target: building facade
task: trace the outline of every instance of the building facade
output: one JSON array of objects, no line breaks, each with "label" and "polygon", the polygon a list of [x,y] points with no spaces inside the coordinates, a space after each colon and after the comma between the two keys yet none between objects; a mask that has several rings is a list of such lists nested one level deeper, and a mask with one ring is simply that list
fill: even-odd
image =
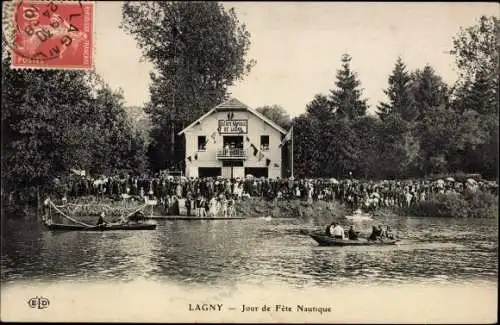
[{"label": "building facade", "polygon": [[179,135],[184,134],[186,143],[185,160],[186,166],[185,171],[186,177],[208,177],[221,176],[225,178],[243,178],[250,174],[256,177],[267,177],[272,178],[283,177],[283,169],[282,162],[283,151],[280,144],[287,131],[255,110],[242,103],[238,99],[233,98],[212,109],[181,131]]}]

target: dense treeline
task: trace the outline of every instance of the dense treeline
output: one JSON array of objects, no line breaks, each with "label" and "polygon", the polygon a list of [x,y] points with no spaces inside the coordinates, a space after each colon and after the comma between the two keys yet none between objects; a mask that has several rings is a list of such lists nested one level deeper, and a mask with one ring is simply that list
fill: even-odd
[{"label": "dense treeline", "polygon": [[134,128],[124,109],[123,95],[118,91],[113,91],[94,73],[80,71],[58,70],[24,70],[10,68],[10,58],[6,57],[2,62],[2,203],[19,203],[31,201],[36,197],[36,187],[42,192],[54,188],[55,183],[64,183],[64,178],[71,169],[82,170],[92,174],[112,174],[121,172],[142,173],[146,167],[144,138]]},{"label": "dense treeline", "polygon": [[[55,182],[64,183],[64,178],[71,169],[83,170],[92,175],[142,174],[150,168],[155,171],[183,162],[183,139],[176,136],[177,132],[205,111],[217,104],[227,96],[227,88],[250,71],[254,61],[245,59],[250,43],[250,35],[238,20],[234,10],[227,10],[219,3],[157,2],[146,5],[126,2],[123,7],[123,28],[135,37],[144,54],[155,66],[150,89],[151,99],[145,108],[148,118],[149,135],[133,124],[125,110],[123,95],[113,90],[94,73],[79,71],[41,70],[11,70],[8,55],[2,61],[2,199],[18,202],[34,198],[36,188],[42,190],[54,188]],[[306,113],[294,119],[294,164],[296,176],[344,178],[351,171],[356,178],[401,178],[453,172],[479,172],[486,177],[497,177],[498,155],[498,19],[481,17],[477,25],[461,30],[454,39],[451,54],[456,57],[459,78],[455,85],[446,85],[429,65],[415,71],[408,71],[402,58],[398,59],[388,79],[387,101],[377,107],[378,116],[367,116],[368,105],[363,95],[360,81],[350,65],[351,57],[344,54],[334,87],[327,96],[318,95],[307,105]],[[259,109],[285,127],[291,123],[282,108],[270,106]]]},{"label": "dense treeline", "polygon": [[499,21],[495,18],[481,17],[477,25],[461,30],[454,39],[451,54],[455,55],[460,78],[454,86],[448,87],[429,64],[415,71],[408,71],[402,58],[398,58],[388,80],[388,86],[385,92],[388,100],[377,106],[377,117],[366,116],[367,104],[362,94],[360,81],[350,67],[351,56],[343,55],[341,68],[337,72],[335,87],[328,96],[318,94],[307,106],[306,113],[294,119],[294,150],[295,174],[300,177],[345,177],[350,173],[357,178],[373,178],[377,179],[419,177],[435,174],[456,173],[480,173],[485,177],[498,178],[498,51]]}]

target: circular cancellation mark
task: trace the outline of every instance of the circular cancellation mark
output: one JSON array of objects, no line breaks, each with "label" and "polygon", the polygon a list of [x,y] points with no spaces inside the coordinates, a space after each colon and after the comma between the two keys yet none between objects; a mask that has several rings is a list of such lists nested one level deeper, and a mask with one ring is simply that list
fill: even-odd
[{"label": "circular cancellation mark", "polygon": [[3,8],[6,14],[3,18],[3,23],[2,38],[7,48],[18,56],[31,60],[46,61],[60,58],[64,52],[68,49],[83,28],[82,24],[83,8],[81,1],[71,3],[70,6],[52,1],[48,2],[32,1],[23,0],[12,6],[12,3]]}]

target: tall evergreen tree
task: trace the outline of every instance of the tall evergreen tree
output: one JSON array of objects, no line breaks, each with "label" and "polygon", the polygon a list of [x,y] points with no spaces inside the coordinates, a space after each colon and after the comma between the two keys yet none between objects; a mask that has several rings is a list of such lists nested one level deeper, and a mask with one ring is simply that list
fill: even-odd
[{"label": "tall evergreen tree", "polygon": [[391,75],[388,77],[389,87],[384,92],[388,98],[388,102],[386,103],[382,102],[377,108],[379,117],[383,120],[389,115],[396,114],[406,121],[413,121],[418,115],[413,98],[412,97],[411,90],[412,80],[401,57],[398,57],[394,68]]},{"label": "tall evergreen tree", "polygon": [[443,81],[441,77],[437,75],[432,67],[427,64],[422,70],[418,69],[411,74],[412,84],[412,92],[415,108],[418,113],[416,120],[420,120],[432,109],[439,107],[448,107],[448,87]]},{"label": "tall evergreen tree", "polygon": [[330,99],[334,113],[341,118],[354,119],[361,116],[364,116],[368,107],[366,99],[362,99],[362,90],[360,87],[361,83],[357,76],[357,74],[351,70],[350,64],[352,57],[347,54],[343,54],[341,60],[342,64],[341,69],[337,70],[335,86],[338,88],[330,90]]},{"label": "tall evergreen tree", "polygon": [[489,73],[480,70],[477,71],[473,81],[467,83],[465,88],[462,88],[460,92],[456,93],[457,97],[455,99],[454,106],[455,110],[462,114],[469,110],[473,110],[480,114],[487,115],[498,115],[499,110],[498,100],[497,96],[498,92],[495,88],[495,81],[489,77]]}]

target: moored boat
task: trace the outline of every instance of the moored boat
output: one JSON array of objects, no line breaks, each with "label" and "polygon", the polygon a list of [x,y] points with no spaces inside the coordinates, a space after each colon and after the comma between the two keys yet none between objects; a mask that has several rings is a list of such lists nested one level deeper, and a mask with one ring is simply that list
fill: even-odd
[{"label": "moored boat", "polygon": [[399,240],[390,240],[392,239],[370,241],[366,239],[351,240],[345,239],[339,239],[328,236],[324,234],[318,233],[310,233],[309,236],[315,240],[320,246],[365,246],[388,245],[395,245]]},{"label": "moored boat", "polygon": [[[143,205],[135,209],[131,212],[122,216],[118,222],[116,221],[108,222],[103,219],[105,215],[104,210],[97,224],[91,224],[78,220],[75,215],[77,211],[83,207],[83,205],[73,204],[68,204],[57,206],[49,199],[46,199],[44,203],[44,212],[42,216],[42,221],[45,227],[51,230],[82,231],[100,231],[123,230],[156,230],[157,224],[148,222],[144,223],[138,221],[145,219],[145,215],[141,212],[148,204]],[[68,220],[72,223],[62,223],[62,219]],[[57,216],[58,221],[53,220],[54,215]]]}]

